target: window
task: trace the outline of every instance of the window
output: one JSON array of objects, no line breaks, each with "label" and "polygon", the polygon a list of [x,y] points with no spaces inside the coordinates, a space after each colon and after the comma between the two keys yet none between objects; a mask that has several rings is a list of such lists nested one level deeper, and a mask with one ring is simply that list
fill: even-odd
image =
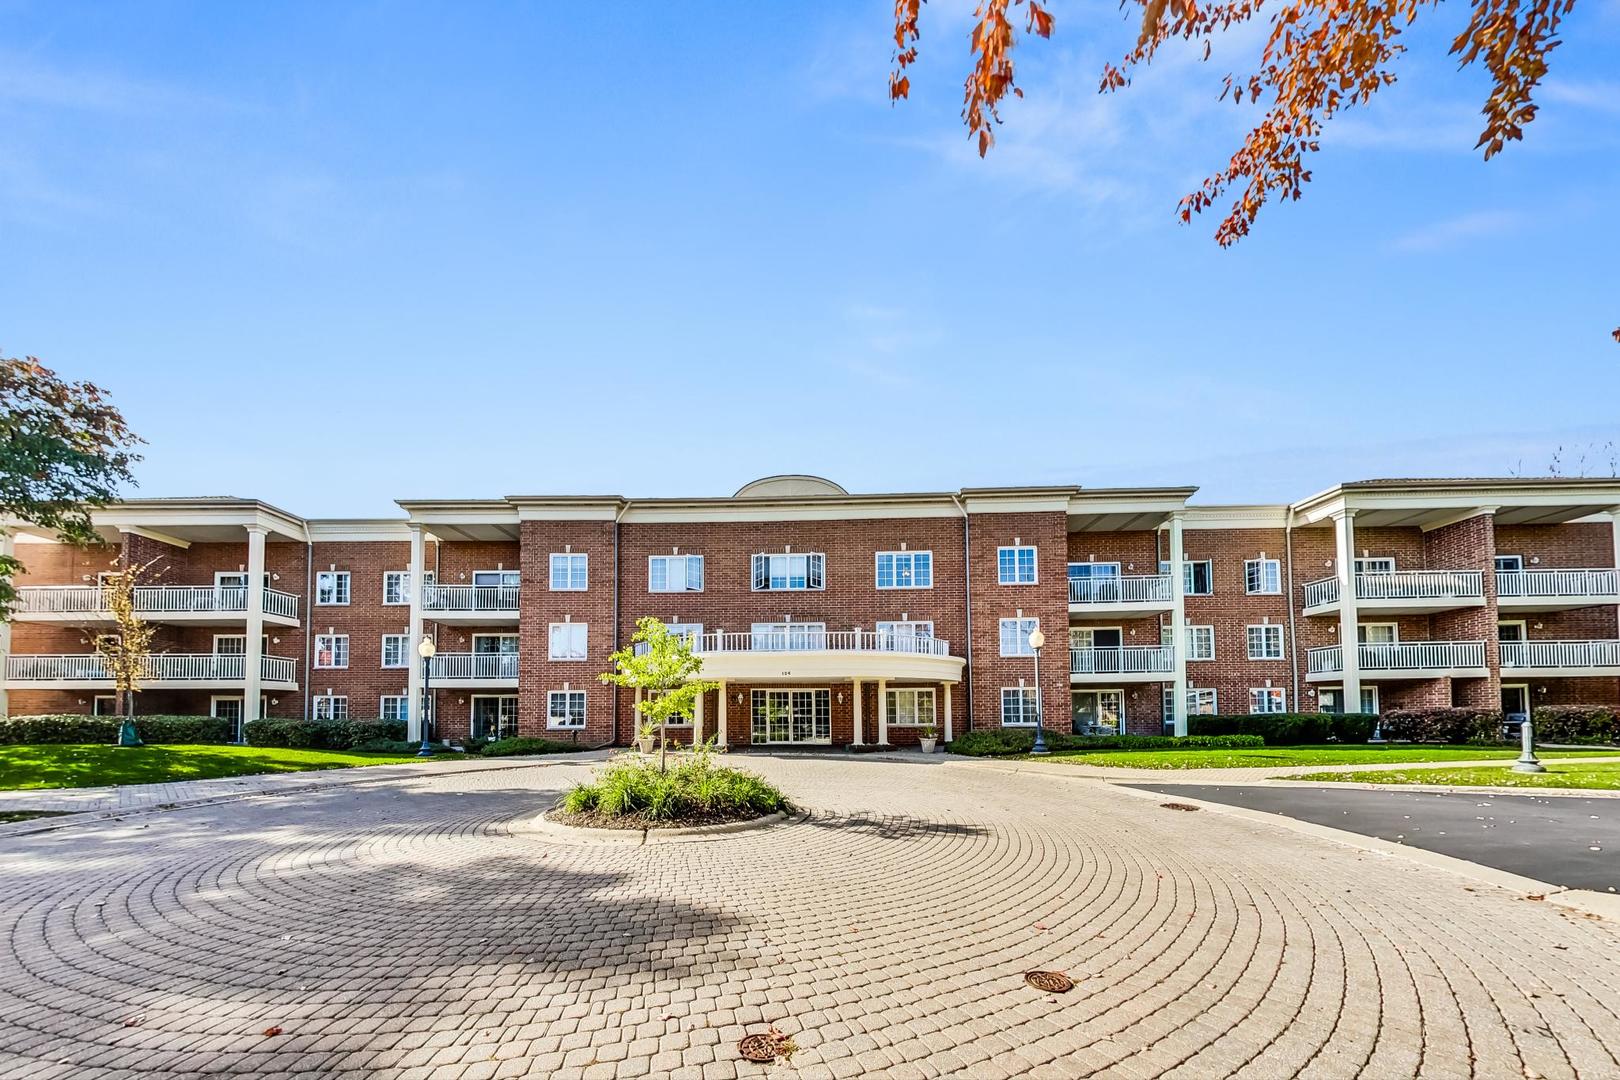
[{"label": "window", "polygon": [[566,690],[548,692],[548,706],[547,727],[553,729],[581,729],[585,728],[586,704],[586,692],[582,690]]},{"label": "window", "polygon": [[[1318,706],[1320,712],[1336,714],[1344,713],[1344,693],[1342,687],[1323,688],[1319,693]],[[1374,686],[1362,686],[1360,693],[1360,713],[1372,715],[1378,714],[1378,688]]]},{"label": "window", "polygon": [[1030,635],[1038,626],[1040,620],[1033,618],[1000,619],[1000,655],[1005,657],[1016,656],[1034,656],[1034,651],[1029,642]]},{"label": "window", "polygon": [[347,720],[349,715],[347,696],[320,695],[313,698],[313,717],[317,720]]},{"label": "window", "polygon": [[1280,561],[1275,559],[1257,559],[1245,561],[1245,591],[1250,594],[1281,594],[1280,574]]},{"label": "window", "polygon": [[408,695],[382,695],[379,702],[379,715],[382,720],[389,720],[404,721],[408,720]]},{"label": "window", "polygon": [[[1217,715],[1217,691],[1213,688],[1194,688],[1190,687],[1186,689],[1187,699],[1187,715]],[[1166,688],[1163,692],[1163,720],[1168,722],[1174,719],[1174,688]]]},{"label": "window", "polygon": [[1393,573],[1395,569],[1395,561],[1393,557],[1369,557],[1354,559],[1355,573],[1360,574],[1370,574]]},{"label": "window", "polygon": [[1250,714],[1286,713],[1286,691],[1279,688],[1251,688],[1249,692]]},{"label": "window", "polygon": [[349,664],[349,639],[347,635],[318,635],[315,640],[315,668],[347,668]]},{"label": "window", "polygon": [[1004,546],[997,549],[998,578],[1001,585],[1037,584],[1037,571],[1036,546]]},{"label": "window", "polygon": [[409,571],[386,571],[383,576],[383,605],[408,605],[410,601],[410,576]]},{"label": "window", "polygon": [[1099,562],[1090,561],[1082,563],[1068,563],[1067,568],[1070,603],[1113,603],[1121,600],[1120,564],[1116,562]]},{"label": "window", "polygon": [[117,708],[117,699],[115,695],[96,695],[93,700],[93,716],[113,716],[118,715]]},{"label": "window", "polygon": [[671,622],[665,624],[671,635],[684,638],[694,649],[698,647],[704,628],[702,623],[688,622]]},{"label": "window", "polygon": [[[1213,594],[1212,560],[1184,561],[1184,594],[1190,596]],[[1170,563],[1162,560],[1159,564],[1159,574],[1166,574],[1170,573]]]},{"label": "window", "polygon": [[[1189,625],[1185,626],[1187,637],[1186,648],[1188,661],[1211,661],[1215,660],[1214,633],[1212,625]],[[1161,624],[1161,645],[1172,644],[1173,628],[1168,624]]]},{"label": "window", "polygon": [[407,668],[410,648],[410,634],[389,634],[382,637],[381,664],[382,668]]},{"label": "window", "polygon": [[587,636],[588,624],[584,623],[566,622],[562,623],[551,623],[549,627],[549,660],[584,661],[587,657]]},{"label": "window", "polygon": [[1284,658],[1283,624],[1257,624],[1247,626],[1247,650],[1248,660],[1275,660]]},{"label": "window", "polygon": [[335,606],[348,605],[350,601],[350,573],[346,571],[325,571],[316,574],[316,603],[320,605]]},{"label": "window", "polygon": [[1003,726],[1034,726],[1036,722],[1036,693],[1034,687],[1001,688],[1001,721]]},{"label": "window", "polygon": [[935,725],[935,691],[931,688],[891,689],[886,692],[888,723],[890,727],[926,727]]},{"label": "window", "polygon": [[756,690],[752,691],[751,739],[752,743],[796,743],[827,744],[831,743],[830,702],[831,691],[825,689],[813,690]]},{"label": "window", "polygon": [[819,590],[824,588],[825,555],[818,553],[796,554],[762,554],[752,556],[752,587],[754,591],[797,590]]},{"label": "window", "polygon": [[517,734],[518,700],[517,695],[475,695],[471,697],[470,737],[474,740],[493,740],[512,737]]},{"label": "window", "polygon": [[1364,644],[1383,645],[1389,645],[1398,643],[1398,623],[1366,623],[1358,625],[1357,632],[1358,641]]},{"label": "window", "polygon": [[703,557],[699,555],[675,556],[649,556],[649,592],[659,593],[670,592],[701,592],[704,588]]},{"label": "window", "polygon": [[932,551],[881,551],[876,553],[876,587],[880,589],[923,589],[932,587]]},{"label": "window", "polygon": [[1498,555],[1494,559],[1496,572],[1517,572],[1523,570],[1524,561],[1522,555]]},{"label": "window", "polygon": [[587,590],[588,572],[588,555],[581,553],[551,553],[550,558],[550,575],[549,586],[551,591],[583,591]]}]

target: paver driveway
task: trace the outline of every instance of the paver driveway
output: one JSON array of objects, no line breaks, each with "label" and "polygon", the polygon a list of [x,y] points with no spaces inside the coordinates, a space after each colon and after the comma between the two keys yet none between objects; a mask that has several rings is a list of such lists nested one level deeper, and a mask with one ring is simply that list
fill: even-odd
[{"label": "paver driveway", "polygon": [[[7,953],[0,967],[0,1074],[25,1077],[229,1073],[466,1077],[683,1072],[692,1075],[1119,1075],[1613,1076],[1620,1073],[1620,935],[1614,925],[1449,873],[1220,814],[1178,812],[1094,781],[1005,772],[977,762],[875,758],[748,758],[813,812],[802,822],[723,838],[645,846],[558,843],[518,827],[589,768],[579,764],[411,777],[144,815],[0,840],[0,916]],[[736,1060],[736,1039],[772,1021],[799,1045],[791,1065],[751,1066]],[[1067,970],[1080,984],[1066,996],[1032,991],[1019,974],[1035,966]]]}]

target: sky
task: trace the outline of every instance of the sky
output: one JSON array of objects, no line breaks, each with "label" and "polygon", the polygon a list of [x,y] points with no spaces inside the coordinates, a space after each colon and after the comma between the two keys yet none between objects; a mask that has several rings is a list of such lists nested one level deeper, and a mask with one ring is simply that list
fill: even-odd
[{"label": "sky", "polygon": [[971,2],[930,2],[910,102],[888,103],[891,0],[666,4],[69,2],[0,1],[0,356],[36,355],[65,376],[104,385],[147,443],[134,494],[255,496],[308,517],[390,516],[394,500],[535,494],[726,495],[757,476],[806,471],[868,493],[1008,484],[1199,485],[1198,503],[1287,502],[1345,480],[1382,476],[1545,474],[1561,446],[1565,471],[1609,474],[1620,433],[1620,294],[1620,0],[1585,0],[1570,18],[1527,139],[1485,164],[1475,150],[1486,80],[1445,55],[1467,5],[1443,4],[1410,32],[1398,84],[1329,126],[1302,201],[1266,208],[1253,235],[1228,251],[1212,242],[1217,216],[1178,224],[1176,201],[1233,152],[1254,113],[1217,100],[1222,77],[1254,60],[1254,29],[1221,41],[1212,59],[1171,49],[1118,95],[1096,94],[1099,69],[1134,43],[1134,28],[1112,0],[1053,0],[1055,37],[1019,48],[1022,99],[1006,107],[997,147],[981,161],[958,118]]}]

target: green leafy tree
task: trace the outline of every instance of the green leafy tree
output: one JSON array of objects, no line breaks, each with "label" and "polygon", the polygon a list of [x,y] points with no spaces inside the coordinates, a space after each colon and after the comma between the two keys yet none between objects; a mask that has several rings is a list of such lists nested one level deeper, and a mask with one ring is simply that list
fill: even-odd
[{"label": "green leafy tree", "polygon": [[[135,483],[130,468],[140,458],[133,450],[142,441],[131,432],[103,389],[88,382],[67,382],[33,358],[0,358],[0,517],[55,531],[62,541],[85,546],[99,540],[91,522],[91,510],[116,500],[120,485]],[[0,618],[8,617],[16,598],[14,577],[25,568],[14,556],[0,556]]]},{"label": "green leafy tree", "polygon": [[121,712],[132,727],[135,710],[135,695],[139,692],[156,627],[139,616],[136,601],[136,591],[150,563],[143,565],[130,565],[104,576],[102,587],[104,600],[116,626],[112,632],[98,634],[95,639],[96,648],[113,680]]},{"label": "green leafy tree", "polygon": [[697,680],[703,661],[694,652],[686,635],[672,634],[667,626],[657,618],[645,617],[638,621],[636,630],[627,646],[609,656],[615,670],[599,676],[604,683],[644,691],[643,700],[638,703],[638,725],[644,720],[658,725],[660,738],[660,771],[666,768],[668,724],[677,717],[692,721],[700,694],[718,688],[719,683]]}]

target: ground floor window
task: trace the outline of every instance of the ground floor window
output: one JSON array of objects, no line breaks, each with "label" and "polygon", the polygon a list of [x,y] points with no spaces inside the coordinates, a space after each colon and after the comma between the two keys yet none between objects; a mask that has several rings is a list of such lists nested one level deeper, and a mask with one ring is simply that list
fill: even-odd
[{"label": "ground floor window", "polygon": [[[1320,712],[1338,714],[1345,712],[1345,700],[1343,687],[1328,687],[1320,689],[1318,699],[1318,708]],[[1360,713],[1374,715],[1379,712],[1378,688],[1374,686],[1363,686],[1360,691]]]},{"label": "ground floor window", "polygon": [[473,740],[493,740],[515,737],[517,733],[518,705],[518,695],[474,695],[471,699],[472,708],[470,726],[470,735]]},{"label": "ground floor window", "polygon": [[[1188,715],[1216,715],[1218,711],[1217,706],[1217,691],[1213,688],[1190,688],[1186,690]],[[1168,723],[1174,719],[1174,688],[1165,688],[1163,692],[1163,720]]]},{"label": "ground floor window", "polygon": [[1072,723],[1072,733],[1083,735],[1118,734],[1124,733],[1124,695],[1122,690],[1071,691]]},{"label": "ground floor window", "polygon": [[1001,721],[1003,726],[1033,726],[1037,723],[1036,692],[1034,687],[1009,687],[1001,689]]},{"label": "ground floor window", "polygon": [[99,716],[113,716],[118,714],[116,695],[96,695],[93,700],[92,706],[93,710],[92,715]]},{"label": "ground floor window", "polygon": [[408,720],[408,695],[382,695],[379,701],[379,715],[382,720],[404,721]]},{"label": "ground floor window", "polygon": [[1251,688],[1249,692],[1251,714],[1258,714],[1281,713],[1286,712],[1286,691],[1279,688]]},{"label": "ground floor window", "polygon": [[936,711],[935,690],[931,688],[904,688],[886,690],[888,721],[889,727],[930,727],[936,724]]},{"label": "ground floor window", "polygon": [[586,721],[586,691],[565,690],[548,692],[548,708],[547,727],[553,729],[584,729]]},{"label": "ground floor window", "polygon": [[317,720],[345,720],[349,718],[348,701],[347,696],[337,695],[321,695],[313,698],[313,717]]},{"label": "ground floor window", "polygon": [[822,689],[801,690],[752,690],[751,741],[757,743],[830,743],[830,690]]}]

